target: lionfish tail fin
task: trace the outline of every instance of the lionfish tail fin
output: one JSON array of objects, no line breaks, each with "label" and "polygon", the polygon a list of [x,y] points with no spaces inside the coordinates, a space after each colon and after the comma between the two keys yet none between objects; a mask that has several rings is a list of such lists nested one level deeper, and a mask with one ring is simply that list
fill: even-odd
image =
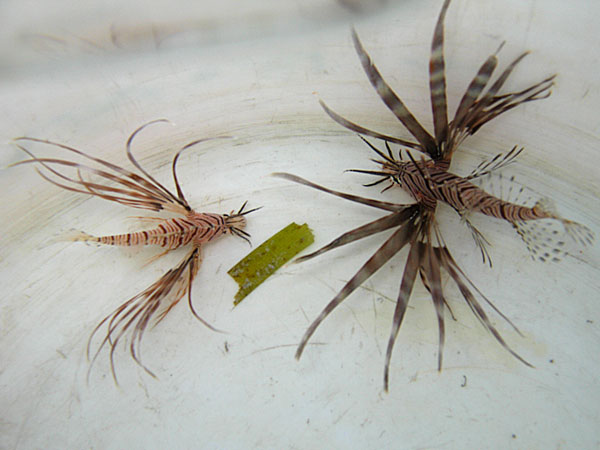
[{"label": "lionfish tail fin", "polygon": [[557,212],[553,202],[548,199],[540,199],[532,209],[548,218],[518,222],[514,224],[515,229],[526,245],[531,255],[532,259],[544,262],[549,261],[558,262],[567,255],[579,253],[584,248],[591,245],[594,240],[594,233],[586,226],[570,220],[562,218]]},{"label": "lionfish tail fin", "polygon": [[555,204],[551,199],[547,198],[541,198],[535,203],[534,208],[535,209],[546,214],[549,217],[555,218],[560,220],[557,211]]},{"label": "lionfish tail fin", "polygon": [[586,226],[576,222],[563,218],[558,214],[553,202],[550,199],[544,198],[538,201],[535,206],[562,223],[565,232],[578,246],[585,247],[592,245],[594,241],[594,233]]},{"label": "lionfish tail fin", "polygon": [[100,244],[101,240],[100,238],[89,234],[79,230],[71,229],[71,230],[57,234],[55,237],[51,239],[50,243],[67,242],[80,242]]},{"label": "lionfish tail fin", "polygon": [[565,248],[564,231],[559,229],[556,222],[543,219],[541,220],[533,220],[525,222],[519,222],[514,224],[515,229],[525,244],[533,260],[538,260],[543,262],[550,261],[557,262],[561,260],[567,253]]},{"label": "lionfish tail fin", "polygon": [[578,244],[583,247],[592,246],[595,237],[593,231],[584,225],[565,219],[561,219],[562,223],[565,229],[567,235],[568,235]]}]

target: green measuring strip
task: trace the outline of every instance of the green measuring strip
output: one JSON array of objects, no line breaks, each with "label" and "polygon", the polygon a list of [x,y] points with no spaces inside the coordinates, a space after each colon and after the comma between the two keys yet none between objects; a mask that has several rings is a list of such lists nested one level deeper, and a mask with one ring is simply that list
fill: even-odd
[{"label": "green measuring strip", "polygon": [[283,265],[304,249],[314,242],[314,236],[307,224],[299,225],[291,223],[264,242],[229,270],[228,274],[238,283],[239,289],[235,296],[234,305],[238,304],[251,292]]}]

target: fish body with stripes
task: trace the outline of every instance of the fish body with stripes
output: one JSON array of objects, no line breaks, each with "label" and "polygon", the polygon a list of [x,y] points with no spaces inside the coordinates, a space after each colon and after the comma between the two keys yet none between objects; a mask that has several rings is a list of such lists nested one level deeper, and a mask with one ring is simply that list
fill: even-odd
[{"label": "fish body with stripes", "polygon": [[[542,219],[553,219],[561,221],[567,228],[573,226],[573,233],[577,232],[576,228],[581,228],[581,232],[585,233],[584,227],[578,227],[575,223],[562,218],[545,206],[543,201],[538,202],[532,208],[504,200],[488,193],[478,186],[470,181],[473,177],[461,177],[439,167],[431,161],[415,161],[403,162],[389,158],[378,162],[381,166],[381,171],[376,173],[390,179],[393,184],[401,187],[410,194],[414,199],[428,208],[434,210],[438,201],[448,204],[461,216],[475,212],[510,222],[517,228],[523,222]],[[512,160],[522,151],[515,148],[506,157],[502,158],[502,165],[506,165],[508,160]],[[482,175],[477,173],[477,177]]]},{"label": "fish body with stripes", "polygon": [[[277,173],[279,177],[364,205],[386,211],[387,215],[345,233],[315,252],[302,257],[298,261],[306,260],[336,248],[386,230],[396,230],[360,268],[327,305],[307,329],[296,352],[296,358],[300,358],[308,342],[319,326],[332,311],[403,248],[409,247],[393,317],[384,363],[384,389],[388,391],[390,365],[393,349],[418,275],[430,294],[438,318],[438,370],[442,369],[446,314],[454,317],[442,287],[442,270],[453,280],[466,303],[479,321],[505,349],[524,364],[531,365],[508,345],[490,319],[485,306],[504,319],[520,334],[518,330],[473,283],[451,255],[436,222],[435,214],[438,203],[447,203],[463,218],[482,254],[484,263],[491,262],[487,248],[488,241],[469,219],[470,214],[479,213],[505,220],[515,227],[533,255],[542,260],[556,260],[565,252],[562,248],[566,236],[557,239],[539,231],[536,225],[542,219],[558,220],[564,227],[564,233],[583,246],[591,244],[594,236],[587,227],[559,217],[549,200],[540,200],[532,207],[512,203],[489,194],[472,182],[509,164],[521,153],[522,148],[513,147],[511,151],[481,164],[467,177],[456,176],[449,171],[453,155],[467,137],[477,132],[484,124],[519,105],[549,97],[555,75],[549,76],[523,90],[507,93],[499,93],[513,70],[528,53],[523,53],[510,63],[492,84],[491,79],[498,63],[497,54],[491,54],[480,67],[459,103],[453,119],[448,119],[444,51],[444,23],[450,0],[445,0],[434,29],[429,67],[430,100],[434,129],[433,136],[424,128],[383,78],[363,46],[356,32],[352,30],[353,43],[367,77],[383,102],[410,133],[414,140],[383,134],[361,126],[341,116],[321,101],[321,105],[330,117],[345,128],[357,133],[380,158],[372,160],[379,166],[373,170],[351,170],[380,177],[366,187],[388,182],[388,187],[401,187],[415,199],[414,204],[395,204],[336,191],[291,174]],[[376,147],[364,138],[369,137],[384,141],[385,150]],[[396,155],[389,144],[398,144],[401,149]],[[402,150],[408,158],[402,158]]]},{"label": "fish body with stripes", "polygon": [[[249,242],[249,234],[244,231],[246,224],[246,215],[258,209],[246,210],[246,203],[236,212],[225,214],[196,212],[189,204],[182,191],[177,176],[177,163],[182,151],[209,139],[197,140],[185,146],[176,153],[171,166],[176,192],[169,190],[142,168],[131,152],[131,144],[136,135],[147,126],[165,120],[161,119],[143,125],[133,132],[127,141],[126,150],[128,158],[135,168],[131,171],[109,162],[89,155],[72,147],[50,141],[27,137],[14,139],[15,145],[29,155],[30,159],[19,162],[13,165],[36,164],[38,173],[50,183],[67,190],[93,196],[134,208],[152,211],[169,213],[176,217],[139,217],[145,221],[154,222],[154,227],[142,231],[106,236],[94,236],[79,231],[68,235],[64,239],[114,246],[156,246],[165,249],[155,259],[175,249],[189,247],[189,251],[180,263],[143,291],[122,304],[99,323],[92,332],[88,341],[87,352],[91,367],[104,347],[108,345],[111,371],[116,384],[117,380],[114,362],[114,353],[125,334],[129,332],[129,347],[132,358],[150,375],[155,376],[141,361],[139,345],[148,324],[160,322],[179,301],[187,295],[188,305],[195,318],[212,330],[218,331],[198,314],[194,308],[191,295],[192,284],[202,261],[201,250],[204,245],[223,235],[235,235]],[[66,159],[37,157],[26,147],[26,143],[46,144],[61,149],[86,161],[81,163]],[[92,339],[104,326],[105,331],[95,352],[91,354]]]},{"label": "fish body with stripes", "polygon": [[245,218],[241,216],[234,216],[210,213],[198,213],[190,210],[185,216],[167,219],[161,219],[156,227],[151,229],[123,234],[103,236],[93,236],[82,233],[77,236],[73,236],[71,240],[90,242],[106,245],[121,246],[137,246],[141,245],[158,246],[169,250],[173,250],[187,245],[191,243],[195,246],[201,246],[224,234],[231,233],[234,228],[239,232],[245,227]]}]

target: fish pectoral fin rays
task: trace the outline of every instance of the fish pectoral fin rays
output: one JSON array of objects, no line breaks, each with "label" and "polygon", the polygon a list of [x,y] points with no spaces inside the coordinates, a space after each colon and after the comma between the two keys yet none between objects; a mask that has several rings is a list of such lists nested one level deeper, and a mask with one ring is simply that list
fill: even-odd
[{"label": "fish pectoral fin rays", "polygon": [[483,264],[488,264],[491,269],[492,263],[491,256],[487,247],[492,246],[488,240],[470,220],[470,211],[466,211],[462,212],[458,212],[460,216],[461,222],[465,224],[471,233],[473,239],[476,245],[479,249],[482,257]]},{"label": "fish pectoral fin rays", "polygon": [[173,248],[167,248],[167,249],[155,255],[150,258],[144,263],[142,267],[145,267],[151,264],[167,254],[171,251],[175,249]]},{"label": "fish pectoral fin rays", "polygon": [[[183,297],[187,296],[190,309],[193,315],[212,331],[219,331],[198,315],[192,304],[191,288],[201,262],[200,248],[196,247],[192,249],[177,266],[169,270],[143,291],[123,303],[116,309],[105,317],[93,330],[88,340],[87,349],[87,356],[90,363],[88,370],[88,380],[93,364],[104,347],[108,347],[110,367],[115,383],[118,384],[114,361],[114,355],[120,340],[127,340],[130,354],[134,361],[149,374],[153,377],[157,376],[142,362],[141,353],[141,344],[143,336],[149,326],[156,326],[180,301]],[[92,342],[97,332],[101,332],[100,343],[92,353]]]},{"label": "fish pectoral fin rays", "polygon": [[498,343],[504,347],[507,351],[524,364],[529,367],[534,367],[513,350],[506,342],[500,333],[492,323],[485,310],[480,302],[475,295],[476,294],[514,329],[519,335],[523,336],[516,326],[479,290],[457,264],[447,248],[447,246],[434,248],[434,253],[442,266],[457,286],[467,304],[475,316],[487,331],[491,333]]},{"label": "fish pectoral fin rays", "polygon": [[519,148],[515,145],[507,154],[499,153],[491,159],[481,162],[466,178],[467,180],[471,180],[483,177],[490,174],[494,171],[496,171],[505,167],[514,161],[524,149],[523,147]]}]

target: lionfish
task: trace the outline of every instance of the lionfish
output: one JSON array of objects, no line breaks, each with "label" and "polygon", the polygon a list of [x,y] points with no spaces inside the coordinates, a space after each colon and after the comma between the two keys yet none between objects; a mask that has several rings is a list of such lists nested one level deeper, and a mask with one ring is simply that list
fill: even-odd
[{"label": "lionfish", "polygon": [[[33,163],[41,166],[43,170],[35,169],[44,179],[57,186],[70,191],[93,196],[134,208],[174,214],[173,218],[147,217],[138,218],[156,223],[153,228],[137,232],[97,237],[81,232],[66,236],[67,240],[78,241],[117,246],[157,246],[165,249],[154,260],[177,248],[190,247],[189,251],[180,263],[143,291],[126,301],[100,321],[91,333],[87,346],[87,356],[91,367],[103,348],[108,345],[111,370],[114,381],[118,384],[114,362],[114,353],[119,342],[129,332],[129,348],[132,359],[154,378],[155,374],[142,363],[140,352],[141,341],[144,333],[150,323],[158,324],[183,297],[187,295],[188,305],[194,317],[211,330],[218,331],[198,314],[193,306],[191,293],[193,282],[202,261],[201,250],[204,245],[223,235],[236,235],[249,243],[250,235],[245,231],[246,215],[260,208],[246,210],[246,201],[237,212],[222,214],[197,212],[189,205],[180,186],[177,175],[177,162],[183,151],[197,144],[217,138],[200,139],[185,145],[174,156],[171,167],[176,193],[168,189],[143,169],[131,152],[131,144],[136,135],[147,126],[159,122],[168,122],[164,119],[159,119],[145,124],[134,131],[127,140],[126,147],[127,157],[138,172],[131,171],[68,146],[51,141],[27,137],[21,137],[14,140],[17,147],[29,155],[31,159],[18,162],[13,165]],[[49,145],[65,150],[90,161],[91,165],[81,164],[67,159],[39,158],[23,146],[22,142],[35,142]],[[96,334],[105,325],[106,331],[94,355],[90,358],[92,340]],[[101,181],[92,181],[95,176]],[[75,173],[65,173],[69,169]]]},{"label": "lionfish", "polygon": [[[390,212],[389,214],[343,234],[320,249],[297,260],[304,261],[341,246],[389,229],[397,228],[326,306],[306,331],[297,349],[296,358],[300,358],[309,340],[324,319],[346,298],[404,247],[410,247],[401,281],[385,358],[384,373],[384,390],[389,389],[389,369],[393,348],[403,320],[417,275],[419,275],[432,300],[437,316],[439,335],[437,368],[441,372],[445,337],[444,314],[447,310],[454,317],[441,285],[442,269],[450,276],[476,318],[510,354],[527,366],[533,367],[509,346],[489,318],[478,297],[504,319],[520,334],[517,328],[471,281],[452,256],[436,223],[435,212],[439,202],[448,204],[464,219],[482,253],[484,262],[489,258],[486,239],[468,219],[468,215],[477,212],[509,222],[523,238],[532,254],[543,260],[553,260],[566,253],[563,249],[565,242],[536,228],[537,219],[556,219],[564,226],[564,233],[583,245],[592,244],[593,233],[584,226],[562,218],[553,210],[549,201],[540,201],[530,208],[494,197],[471,182],[505,166],[514,160],[522,150],[515,147],[505,155],[501,154],[479,165],[469,176],[461,177],[449,172],[452,156],[465,138],[475,133],[487,122],[521,104],[549,97],[555,74],[520,91],[503,94],[498,93],[513,70],[527,53],[519,55],[490,86],[490,80],[497,65],[496,53],[489,56],[477,72],[459,103],[453,120],[448,121],[444,53],[444,19],[451,0],[445,0],[438,18],[433,37],[429,67],[430,94],[434,128],[434,136],[427,132],[385,81],[365,50],[356,32],[352,30],[353,43],[367,77],[385,104],[410,133],[416,142],[382,134],[362,127],[342,117],[320,101],[326,113],[339,124],[357,133],[380,159],[372,159],[378,166],[378,170],[352,170],[380,177],[365,187],[387,182],[389,187],[400,187],[411,195],[415,204],[399,204],[375,200],[335,191],[287,173],[279,173],[275,175],[351,201]],[[385,143],[386,151],[379,150],[360,135],[379,139]],[[398,144],[404,148],[408,159],[403,161],[401,149],[396,157],[389,143]],[[415,158],[409,150],[420,152],[420,158]]]}]

